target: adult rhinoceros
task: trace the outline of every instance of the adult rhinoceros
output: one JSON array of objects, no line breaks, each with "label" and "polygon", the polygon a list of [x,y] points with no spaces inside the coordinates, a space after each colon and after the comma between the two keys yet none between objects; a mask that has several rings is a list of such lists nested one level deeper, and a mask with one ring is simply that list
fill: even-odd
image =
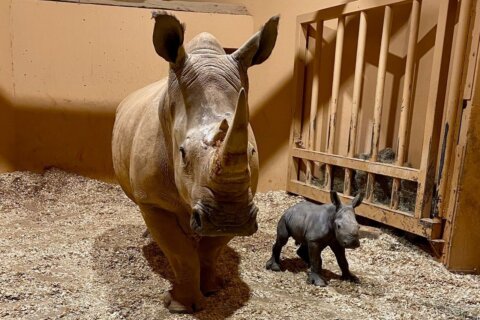
[{"label": "adult rhinoceros", "polygon": [[273,17],[241,47],[228,56],[215,38],[207,33],[200,33],[184,47],[184,26],[173,16],[163,12],[154,12],[155,24],[153,35],[153,42],[156,52],[170,64],[168,78],[152,84],[129,95],[118,107],[114,126],[112,146],[114,167],[117,178],[125,193],[139,206],[150,233],[168,259],[176,277],[172,290],[166,295],[165,304],[173,312],[193,312],[201,309],[204,296],[219,290],[221,281],[215,273],[216,260],[225,245],[236,235],[250,235],[257,231],[256,215],[258,210],[253,202],[258,176],[258,159],[255,140],[248,122],[248,106],[247,102],[248,82],[247,70],[250,66],[264,62],[271,54],[277,38],[278,17]]}]

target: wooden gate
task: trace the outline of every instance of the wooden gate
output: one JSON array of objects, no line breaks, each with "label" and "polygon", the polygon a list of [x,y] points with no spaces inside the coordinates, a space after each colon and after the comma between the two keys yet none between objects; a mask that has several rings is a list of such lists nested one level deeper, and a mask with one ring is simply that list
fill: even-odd
[{"label": "wooden gate", "polygon": [[[329,191],[336,188],[345,202],[358,192],[365,193],[364,203],[356,211],[360,215],[427,238],[434,241],[442,236],[443,197],[447,198],[446,193],[448,180],[446,172],[451,159],[454,130],[457,112],[460,107],[460,92],[470,17],[471,0],[461,0],[460,14],[454,39],[455,14],[458,1],[444,0],[438,2],[438,17],[432,37],[431,52],[431,67],[426,78],[429,82],[425,94],[426,103],[415,107],[423,109],[422,130],[411,137],[411,121],[413,105],[413,92],[419,79],[416,58],[422,3],[418,0],[360,0],[302,15],[297,18],[297,47],[294,76],[296,82],[294,110],[294,116],[291,128],[287,190],[321,202],[329,202]],[[382,113],[386,105],[384,97],[392,29],[392,22],[395,10],[407,10],[408,30],[405,39],[406,49],[403,64],[403,86],[398,85],[401,98],[396,112],[395,133],[390,139],[392,148],[381,149],[382,124]],[[378,60],[374,61],[376,72],[372,103],[368,107],[362,104],[364,92],[365,50],[376,38],[379,43]],[[350,55],[354,59],[351,101],[340,103],[342,68]],[[359,118],[363,108],[372,108],[369,117],[370,124],[367,141],[368,153],[359,153]],[[327,21],[337,23],[330,31],[335,39],[333,57],[322,57],[328,43],[325,39]],[[344,51],[347,24],[356,24],[356,50]],[[419,142],[421,153],[417,167],[408,164],[409,141]],[[381,25],[378,38],[367,37],[371,15],[380,16]],[[339,147],[339,111],[343,111],[344,123],[349,122],[344,148]],[[324,92],[328,87],[328,98],[324,108],[320,102],[320,97]],[[322,82],[322,76],[332,68],[328,84]],[[383,189],[383,201],[378,201],[377,190]],[[404,206],[408,196],[414,205]],[[381,157],[389,153],[388,162]],[[454,54],[451,58],[451,49],[454,44]]]}]

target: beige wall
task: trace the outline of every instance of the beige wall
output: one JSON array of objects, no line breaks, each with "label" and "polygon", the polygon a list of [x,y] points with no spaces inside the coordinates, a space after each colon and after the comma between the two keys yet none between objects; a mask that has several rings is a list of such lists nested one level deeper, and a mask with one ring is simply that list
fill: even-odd
[{"label": "beige wall", "polygon": [[[27,0],[12,0],[1,4],[0,28],[1,54],[6,56],[1,59],[2,116],[2,138],[0,148],[2,170],[11,170],[8,164],[13,162],[15,169],[39,170],[52,166],[103,179],[113,179],[110,146],[111,134],[116,106],[129,93],[167,75],[168,65],[155,52],[151,43],[152,27],[151,10],[145,9]],[[208,31],[215,35],[225,47],[239,47],[253,32],[253,22],[250,16],[179,12],[177,16],[187,24],[186,41],[201,31]],[[14,102],[14,117],[3,100]]]},{"label": "beige wall", "polygon": [[[13,114],[3,101],[1,121],[9,125],[1,126],[2,136],[10,137],[0,142],[0,169],[9,170],[8,163],[15,163],[15,168],[35,170],[50,166],[56,166],[91,176],[108,179],[113,176],[110,151],[110,140],[115,107],[122,98],[132,91],[164,76],[168,65],[156,55],[151,44],[152,23],[149,9],[144,9],[62,3],[34,0],[11,0],[2,2],[1,23],[7,26],[0,29],[1,53],[8,56],[0,61],[0,68],[9,70],[0,76],[3,91],[2,98],[10,94],[15,86],[15,122],[16,135],[12,133]],[[210,31],[227,47],[237,47],[274,14],[281,14],[277,44],[270,58],[263,64],[249,69],[251,120],[258,144],[260,160],[259,191],[284,189],[286,180],[289,128],[292,117],[293,85],[293,66],[295,46],[295,23],[297,15],[348,1],[344,0],[297,0],[293,6],[290,0],[223,0],[223,2],[244,4],[252,16],[244,16],[174,12],[187,26],[187,40],[200,31]],[[408,16],[407,11],[394,14],[392,41],[386,85],[386,110],[382,118],[391,130],[382,130],[381,147],[394,145],[398,121],[398,109],[391,107],[401,101],[401,93],[393,87],[402,85],[406,35],[405,20]],[[344,154],[347,137],[355,51],[357,20],[347,26],[345,50],[346,67],[342,73],[342,90],[346,94],[341,97],[340,122],[337,141],[344,141],[337,152]],[[420,73],[429,68],[431,61],[431,44],[436,15],[436,0],[424,1],[419,37],[420,49]],[[369,43],[367,48],[363,105],[371,107],[377,68],[378,47]],[[371,127],[371,111],[364,107],[357,152],[368,152]],[[408,160],[418,167],[421,142],[416,133],[412,137]],[[419,80],[414,103],[419,107],[425,104],[428,81]],[[380,38],[381,15],[371,17],[369,39]],[[424,115],[421,108],[416,108],[413,122],[413,132],[422,132]],[[335,42],[334,23],[327,23],[330,28],[326,50],[332,59]],[[326,85],[324,95],[329,95],[330,87]],[[328,106],[328,96],[323,102],[324,107]]]},{"label": "beige wall", "polygon": [[13,113],[11,105],[11,101],[13,96],[12,67],[11,36],[11,30],[9,21],[11,1],[2,1],[0,4],[0,172],[13,170],[14,154],[13,148],[14,138],[14,124]]}]

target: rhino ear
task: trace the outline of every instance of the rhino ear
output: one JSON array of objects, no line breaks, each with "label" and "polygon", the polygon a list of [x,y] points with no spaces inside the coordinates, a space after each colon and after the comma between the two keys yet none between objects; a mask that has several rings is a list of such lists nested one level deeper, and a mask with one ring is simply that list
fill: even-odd
[{"label": "rhino ear", "polygon": [[353,208],[357,207],[358,206],[362,203],[363,199],[363,194],[359,193],[358,193],[356,197],[352,200],[352,204],[351,204]]},{"label": "rhino ear", "polygon": [[334,204],[335,206],[337,211],[341,208],[342,204],[336,191],[332,190],[330,192],[330,197],[333,205]]},{"label": "rhino ear", "polygon": [[279,15],[277,15],[269,19],[265,25],[243,45],[232,54],[232,57],[241,62],[247,68],[253,65],[259,64],[265,61],[270,55],[275,45],[278,32]]},{"label": "rhino ear", "polygon": [[153,43],[157,54],[172,64],[176,64],[184,60],[186,55],[183,47],[185,27],[175,16],[169,14],[164,11],[153,11],[152,16],[155,20],[155,24],[153,34]]}]

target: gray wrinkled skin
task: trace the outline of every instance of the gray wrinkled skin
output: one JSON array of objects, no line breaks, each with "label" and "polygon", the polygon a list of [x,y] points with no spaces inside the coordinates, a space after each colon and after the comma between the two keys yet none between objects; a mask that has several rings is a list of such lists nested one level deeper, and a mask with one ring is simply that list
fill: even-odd
[{"label": "gray wrinkled skin", "polygon": [[328,245],[334,253],[342,273],[342,279],[358,282],[358,278],[350,272],[345,253],[346,248],[354,249],[359,247],[359,226],[355,218],[354,208],[361,204],[363,197],[359,194],[355,197],[350,205],[343,205],[335,191],[331,191],[332,204],[321,205],[306,201],[297,204],[287,209],[279,221],[277,228],[277,238],[272,250],[272,256],[267,263],[265,268],[275,271],[280,271],[280,256],[281,250],[291,236],[299,246],[297,253],[311,268],[307,282],[319,286],[326,286],[326,279],[321,276],[322,263],[321,252]]}]

